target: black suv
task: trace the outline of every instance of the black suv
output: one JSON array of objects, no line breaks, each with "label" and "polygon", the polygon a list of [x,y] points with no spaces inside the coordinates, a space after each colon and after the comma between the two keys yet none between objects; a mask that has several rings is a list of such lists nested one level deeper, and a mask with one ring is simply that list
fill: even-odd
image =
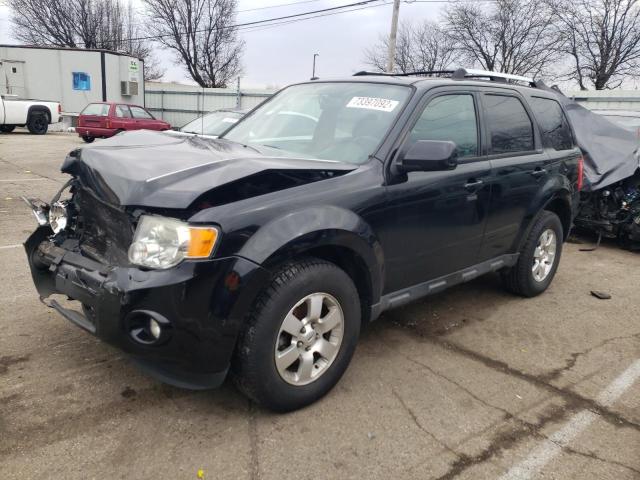
[{"label": "black suv", "polygon": [[[543,293],[554,277],[571,224],[582,180],[582,161],[571,128],[555,94],[524,78],[485,72],[460,70],[429,77],[409,77],[360,74],[345,80],[297,84],[283,89],[216,139],[179,136],[170,132],[132,131],[70,153],[61,169],[72,178],[50,204],[28,199],[40,224],[25,244],[34,281],[42,299],[70,321],[129,353],[148,372],[170,384],[191,388],[217,387],[230,372],[239,388],[252,399],[272,409],[285,412],[308,404],[325,395],[343,375],[355,350],[362,322],[371,322],[384,311],[493,271],[499,271],[509,291],[528,297]],[[82,312],[47,296],[58,293],[80,302]]]}]

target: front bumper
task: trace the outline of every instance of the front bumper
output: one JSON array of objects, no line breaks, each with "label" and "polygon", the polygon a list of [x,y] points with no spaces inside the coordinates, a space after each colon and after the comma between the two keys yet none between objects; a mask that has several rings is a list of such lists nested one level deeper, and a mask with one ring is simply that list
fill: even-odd
[{"label": "front bumper", "polygon": [[[73,323],[128,353],[149,373],[164,382],[187,388],[206,388],[218,386],[225,378],[238,334],[247,311],[253,302],[255,294],[268,276],[268,272],[257,264],[237,256],[205,261],[187,261],[169,270],[144,270],[139,268],[111,266],[100,263],[68,249],[55,246],[47,239],[53,234],[48,226],[41,226],[24,243],[34,283],[43,302],[56,310]],[[132,332],[141,315],[151,313],[167,321],[159,340],[151,344],[145,344],[135,339]],[[62,294],[81,303],[83,312],[64,307],[56,301],[47,297],[53,294]]]}]

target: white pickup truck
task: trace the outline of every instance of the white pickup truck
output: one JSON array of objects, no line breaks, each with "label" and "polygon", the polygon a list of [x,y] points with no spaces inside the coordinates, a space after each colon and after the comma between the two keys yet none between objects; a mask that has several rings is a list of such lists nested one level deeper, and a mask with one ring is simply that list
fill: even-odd
[{"label": "white pickup truck", "polygon": [[16,126],[27,126],[30,133],[40,135],[46,134],[48,129],[48,125],[52,123],[56,123],[60,120],[61,107],[60,103],[56,102],[32,100],[22,100],[10,95],[0,95],[0,133],[9,133],[13,131]]}]

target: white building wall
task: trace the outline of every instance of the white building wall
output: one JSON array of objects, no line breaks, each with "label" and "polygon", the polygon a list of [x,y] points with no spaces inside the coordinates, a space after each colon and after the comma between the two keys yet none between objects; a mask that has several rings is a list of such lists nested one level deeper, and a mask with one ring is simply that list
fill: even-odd
[{"label": "white building wall", "polygon": [[[24,98],[56,101],[60,102],[65,113],[78,114],[88,103],[103,101],[102,82],[101,51],[37,48],[27,48],[0,46],[0,61],[3,65],[0,69],[0,93],[7,93],[7,86],[3,68],[11,68],[12,62],[18,62],[24,68],[24,90],[18,94]],[[144,99],[143,62],[137,58],[111,53],[104,53],[107,101],[113,101],[143,105]],[[73,72],[81,72],[89,75],[91,81],[90,90],[73,90]],[[120,95],[120,81],[137,79],[139,88],[138,95],[126,96]],[[129,68],[132,62],[136,63],[136,68]]]}]

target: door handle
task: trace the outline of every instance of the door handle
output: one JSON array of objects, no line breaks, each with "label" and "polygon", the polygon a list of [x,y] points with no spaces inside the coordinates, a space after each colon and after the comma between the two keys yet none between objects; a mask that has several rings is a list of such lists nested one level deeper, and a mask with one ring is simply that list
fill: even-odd
[{"label": "door handle", "polygon": [[536,178],[539,177],[540,177],[546,174],[547,172],[547,170],[543,168],[539,167],[538,167],[529,173]]},{"label": "door handle", "polygon": [[471,191],[475,190],[484,183],[483,182],[482,180],[469,179],[466,184],[465,182],[464,188]]}]

